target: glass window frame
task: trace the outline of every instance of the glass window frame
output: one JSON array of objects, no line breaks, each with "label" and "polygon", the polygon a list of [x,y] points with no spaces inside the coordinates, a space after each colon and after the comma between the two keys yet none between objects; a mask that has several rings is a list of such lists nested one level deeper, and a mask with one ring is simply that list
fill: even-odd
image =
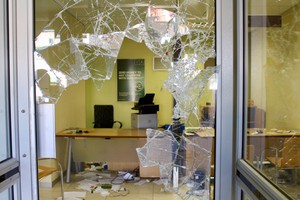
[{"label": "glass window frame", "polygon": [[[1,45],[1,55],[3,55],[3,59],[1,61],[1,65],[3,65],[3,69],[0,70],[4,73],[3,75],[3,79],[2,81],[4,82],[2,86],[3,88],[4,98],[2,95],[4,106],[3,104],[4,113],[2,113],[5,118],[4,126],[5,130],[1,130],[6,132],[5,143],[6,141],[6,156],[7,157],[2,160],[0,160],[0,170],[1,168],[1,163],[12,158],[12,141],[10,125],[10,103],[9,105],[10,100],[9,95],[10,97],[9,84],[9,68],[8,53],[3,49],[8,49],[8,44],[7,40],[8,38],[7,29],[8,31],[7,2],[3,1],[0,8],[2,10],[0,26],[1,27],[3,28],[0,34],[1,39],[5,42]],[[3,139],[5,138],[0,138]]]},{"label": "glass window frame", "polygon": [[243,0],[244,1],[237,1],[237,5],[236,9],[237,15],[236,19],[237,29],[236,35],[237,47],[237,77],[236,86],[237,90],[236,119],[236,128],[237,132],[236,143],[236,180],[235,199],[242,199],[244,194],[246,194],[253,199],[259,199],[263,198],[270,199],[291,199],[288,195],[284,193],[272,183],[263,176],[260,172],[255,169],[246,161],[245,157],[247,148],[246,149],[244,145],[246,140],[247,126],[248,98],[248,47],[247,49],[248,41],[247,33],[248,19],[248,14],[247,1]]},{"label": "glass window frame", "polygon": [[2,145],[6,145],[6,158],[3,158],[0,162],[0,176],[3,178],[0,183],[0,193],[6,192],[10,199],[13,199],[14,195],[18,188],[17,186],[17,182],[20,176],[19,171],[19,163],[16,157],[14,149],[15,145],[14,139],[14,135],[12,129],[12,121],[11,114],[12,110],[11,105],[11,93],[10,86],[11,78],[10,69],[9,44],[9,15],[9,5],[8,1],[2,1],[0,6],[0,10],[2,10],[0,26],[2,27],[1,32],[1,37],[2,41],[4,41],[0,48],[1,48],[1,54],[3,58],[1,62],[1,68],[3,75],[3,93],[1,98],[3,98],[3,110],[4,123],[3,130],[5,138],[0,141],[7,143]]},{"label": "glass window frame", "polygon": [[17,164],[19,173],[15,180],[10,184],[13,189],[13,199],[38,199],[37,190],[38,185],[37,177],[35,125],[35,108],[34,85],[34,81],[33,60],[32,56],[33,48],[33,0],[26,0],[22,1],[12,0],[3,0],[7,2],[7,29],[8,34],[7,43],[9,47],[7,52],[8,56],[9,80],[9,84],[8,88],[10,93],[9,97],[10,111],[10,123],[12,143],[11,145],[12,151],[12,157],[9,161],[16,166]]},{"label": "glass window frame", "polygon": [[215,199],[232,199],[234,195],[234,180],[235,168],[234,151],[235,143],[234,139],[235,135],[234,130],[234,101],[235,103],[234,94],[234,70],[235,72],[234,63],[234,53],[235,49],[234,44],[234,14],[235,0],[229,0],[224,1],[220,0],[216,0],[216,39],[217,53],[216,60],[217,66],[220,66],[220,70],[218,74],[218,85],[216,102],[216,121],[215,156]]}]

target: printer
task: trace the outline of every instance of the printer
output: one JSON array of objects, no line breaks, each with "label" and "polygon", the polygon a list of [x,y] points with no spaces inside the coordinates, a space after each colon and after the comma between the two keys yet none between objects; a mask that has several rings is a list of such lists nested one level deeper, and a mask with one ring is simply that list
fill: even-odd
[{"label": "printer", "polygon": [[153,93],[147,93],[145,96],[140,98],[139,101],[134,103],[134,107],[131,109],[139,111],[136,113],[132,113],[131,116],[131,127],[134,128],[157,128],[157,111],[159,111],[159,105],[154,105],[153,101],[155,94]]}]

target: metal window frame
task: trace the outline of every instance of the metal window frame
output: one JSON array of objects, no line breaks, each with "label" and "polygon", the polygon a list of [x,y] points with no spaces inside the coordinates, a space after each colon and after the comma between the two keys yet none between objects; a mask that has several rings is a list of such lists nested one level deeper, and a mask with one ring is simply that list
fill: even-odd
[{"label": "metal window frame", "polygon": [[[35,139],[35,120],[34,115],[35,111],[34,104],[35,100],[34,95],[33,68],[33,61],[32,57],[33,47],[33,0],[25,0],[19,1],[15,0],[10,3],[10,10],[12,10],[11,18],[12,30],[9,31],[14,34],[10,42],[14,45],[10,53],[15,56],[13,63],[17,68],[12,79],[17,81],[11,87],[16,91],[13,102],[16,115],[15,120],[15,130],[18,134],[15,136],[15,140],[22,141],[16,154],[20,159],[21,180],[20,185],[21,191],[19,195],[19,199],[37,199],[36,166],[36,157],[35,152],[36,148]],[[217,121],[216,152],[216,164],[215,199],[232,199],[233,193],[233,184],[234,164],[233,159],[234,137],[234,131],[233,127],[234,123],[233,117],[234,93],[234,64],[233,15],[233,4],[234,0],[216,0],[216,14],[217,32],[216,36],[217,50],[217,65],[222,65],[219,75],[218,84],[219,88],[217,94]]]},{"label": "metal window frame", "polygon": [[[279,191],[276,187],[267,180],[253,168],[245,161],[243,159],[239,159],[237,163],[237,171],[243,175],[255,188],[260,193],[267,199],[278,199],[285,200],[292,199],[287,196]],[[238,175],[236,179],[237,183],[242,190],[247,191],[248,191],[247,194],[253,199],[257,198],[251,191],[244,182]]]},{"label": "metal window frame", "polygon": [[[1,182],[0,183],[0,193],[16,184],[18,180],[20,175],[18,171],[19,163],[16,159],[10,159],[0,165],[0,176],[7,176],[5,180]],[[14,173],[11,173],[12,172]]]},{"label": "metal window frame", "polygon": [[[3,47],[1,44],[1,48],[0,50],[1,56],[4,55],[4,58],[1,59],[1,67],[3,64],[4,80],[4,99],[3,103],[4,102],[3,106],[5,107],[5,112],[3,113],[6,119],[5,122],[5,129],[0,131],[2,131],[8,133],[10,133],[10,118],[9,120],[10,115],[9,94],[10,93],[9,88],[9,71],[8,62],[9,64],[8,58],[8,54],[6,50],[8,47],[8,40],[7,42],[8,35],[7,31],[8,25],[8,20],[7,1],[2,1],[0,5],[0,9],[2,13],[0,15],[1,19],[0,21],[0,25],[1,29],[3,29],[0,33],[0,39],[4,41],[3,43]],[[6,146],[7,152],[8,153],[9,153],[8,157],[5,159],[10,159],[12,156],[11,134],[7,135],[6,141],[1,141],[6,143],[9,139],[10,143]],[[0,163],[0,170],[2,168]],[[3,161],[2,159],[1,162]]]},{"label": "metal window frame", "polygon": [[237,137],[236,138],[236,147],[237,151],[236,156],[235,189],[235,199],[241,198],[244,192],[253,199],[257,199],[256,195],[252,191],[247,185],[243,179],[245,178],[255,189],[267,199],[290,199],[288,196],[282,193],[271,183],[243,159],[246,154],[246,148],[244,148],[243,142],[247,139],[245,134],[248,127],[244,125],[247,124],[247,100],[248,92],[247,94],[248,70],[247,72],[248,67],[247,63],[248,57],[248,49],[243,47],[247,45],[244,41],[248,41],[247,32],[245,29],[244,25],[247,24],[247,4],[245,0],[242,1],[237,1],[237,5],[236,10],[237,15],[236,19],[237,27],[236,37],[237,43],[237,83],[236,81],[237,87],[236,122]]},{"label": "metal window frame", "polygon": [[11,92],[9,86],[10,88],[10,67],[9,62],[10,64],[10,59],[8,51],[9,47],[9,36],[8,31],[9,23],[8,19],[9,19],[8,13],[9,15],[9,1],[2,1],[0,5],[0,9],[2,12],[1,16],[0,27],[4,28],[0,34],[3,39],[4,43],[4,47],[1,47],[1,52],[5,55],[2,61],[2,65],[5,66],[4,71],[4,76],[5,74],[4,81],[5,81],[4,86],[5,93],[4,98],[5,98],[4,103],[6,108],[5,111],[6,125],[5,130],[1,130],[5,133],[8,134],[9,140],[1,141],[4,142],[9,143],[7,147],[9,151],[9,154],[6,160],[1,160],[0,167],[0,175],[1,179],[0,186],[0,193],[10,188],[17,183],[19,176],[19,163],[14,153],[15,142],[13,133],[11,127],[11,109],[10,100],[11,100],[10,96]]},{"label": "metal window frame", "polygon": [[217,44],[216,57],[217,65],[221,66],[218,76],[217,104],[216,121],[216,139],[215,152],[216,156],[215,183],[215,199],[232,199],[234,195],[234,174],[235,168],[234,161],[235,135],[234,130],[234,107],[235,101],[234,97],[235,93],[234,78],[235,71],[234,54],[235,49],[234,44],[234,0],[216,0],[216,46]]},{"label": "metal window frame", "polygon": [[19,165],[20,177],[13,189],[14,195],[14,199],[30,199],[34,200],[38,199],[36,151],[35,122],[35,100],[34,81],[33,58],[33,43],[34,39],[33,24],[33,0],[13,0],[8,2],[8,9],[9,13],[8,17],[9,29],[9,55],[10,81],[11,124],[13,157],[19,161]]},{"label": "metal window frame", "polygon": [[[242,135],[243,111],[245,102],[242,97],[244,86],[242,78],[243,71],[235,71],[235,45],[234,32],[235,28],[234,19],[240,20],[241,14],[235,19],[235,2],[239,11],[240,6],[240,1],[228,0],[216,0],[216,22],[217,30],[216,34],[217,52],[217,65],[221,66],[219,78],[217,97],[216,162],[215,199],[232,199],[234,194],[234,188],[239,188],[234,186],[234,177],[236,170],[245,175],[250,174],[254,176],[248,177],[250,182],[256,183],[260,181],[259,175],[251,172],[251,168],[242,160],[243,151],[241,143],[242,139]],[[10,39],[10,44],[13,44],[9,54],[15,56],[11,65],[17,68],[10,79],[15,81],[11,88],[15,91],[13,101],[15,117],[14,120],[15,125],[14,130],[17,134],[14,139],[21,141],[18,151],[14,154],[20,158],[21,182],[20,183],[21,191],[19,195],[19,199],[37,199],[36,164],[35,124],[34,89],[33,60],[32,56],[33,48],[33,4],[32,0],[26,0],[18,1],[11,1],[9,6],[12,11],[10,18],[11,29],[9,33],[15,33]],[[242,66],[243,60],[243,39],[242,32],[238,31],[237,37],[238,49],[237,60],[238,66]],[[259,188],[267,193],[274,194],[274,189],[263,181]],[[235,74],[238,74],[237,85],[235,82]],[[240,31],[241,22],[239,20],[237,26]],[[233,152],[237,147],[237,155]],[[244,187],[236,181],[236,185]],[[235,170],[235,161],[237,161],[237,165]],[[233,98],[236,94],[237,98]]]}]

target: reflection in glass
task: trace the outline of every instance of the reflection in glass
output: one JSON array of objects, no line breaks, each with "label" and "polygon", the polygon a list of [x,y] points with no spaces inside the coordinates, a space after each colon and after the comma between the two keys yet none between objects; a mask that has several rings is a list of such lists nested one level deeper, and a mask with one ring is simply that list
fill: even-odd
[{"label": "reflection in glass", "polygon": [[244,194],[243,197],[244,195],[243,200],[250,200],[251,199],[247,194],[243,193]]},{"label": "reflection in glass", "polygon": [[299,28],[300,18],[300,8],[298,0],[288,1],[262,1],[248,0],[248,28],[246,31],[248,39],[248,81],[247,139],[246,150],[246,158],[256,169],[260,171],[272,182],[296,199],[300,197],[299,167],[300,169],[300,126],[299,122],[300,118],[300,96],[298,91],[300,86],[300,72],[299,68],[300,54],[299,46],[300,42]]},{"label": "reflection in glass", "polygon": [[9,188],[1,192],[0,193],[0,199],[3,200],[13,200],[13,197],[12,188],[13,187]]},{"label": "reflection in glass", "polygon": [[0,13],[1,17],[0,18],[0,26],[1,30],[0,35],[0,40],[5,42],[1,42],[0,47],[0,102],[0,139],[1,143],[0,148],[0,162],[4,161],[5,160],[11,156],[10,147],[10,134],[8,125],[9,123],[9,118],[8,113],[9,109],[8,102],[8,89],[9,91],[8,82],[8,76],[7,49],[8,49],[6,41],[7,37],[6,36],[7,29],[6,28],[6,22],[5,9],[4,2],[1,2],[0,9],[2,10]]}]

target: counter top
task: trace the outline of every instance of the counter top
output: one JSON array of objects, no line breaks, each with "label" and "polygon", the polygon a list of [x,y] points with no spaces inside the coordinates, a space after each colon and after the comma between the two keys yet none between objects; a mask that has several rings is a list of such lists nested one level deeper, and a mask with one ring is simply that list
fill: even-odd
[{"label": "counter top", "polygon": [[78,129],[69,129],[61,131],[56,133],[56,137],[75,137],[94,138],[147,138],[146,131],[146,129],[137,129],[109,128],[82,128]]}]

